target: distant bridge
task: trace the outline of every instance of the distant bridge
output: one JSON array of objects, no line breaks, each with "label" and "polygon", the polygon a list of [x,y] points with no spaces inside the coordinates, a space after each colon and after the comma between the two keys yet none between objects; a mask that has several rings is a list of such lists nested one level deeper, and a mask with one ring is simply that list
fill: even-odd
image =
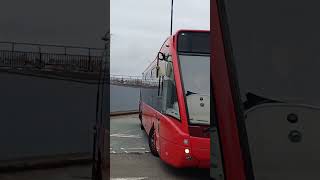
[{"label": "distant bridge", "polygon": [[111,74],[110,77],[110,84],[117,85],[125,86],[142,87],[157,87],[159,83],[159,82],[157,79],[156,81],[146,80],[142,79],[142,76],[138,76],[122,75],[117,75]]},{"label": "distant bridge", "polygon": [[[46,77],[50,77],[57,76],[65,78],[74,78],[84,80],[96,80],[100,77],[100,73],[105,72],[109,65],[109,62],[106,62],[107,56],[105,49],[73,46],[54,45],[25,43],[9,42],[0,42],[0,71],[19,73],[33,75],[40,75]],[[145,86],[152,86],[153,83],[146,81],[142,81],[142,76],[118,75],[110,74],[110,84],[116,85],[138,87]],[[103,76],[108,79],[107,75]],[[104,63],[108,63],[106,67]]]},{"label": "distant bridge", "polygon": [[110,77],[110,84],[116,85],[129,86],[134,86],[138,87],[142,86],[142,78],[141,76],[137,76],[121,75],[117,75],[111,74]]}]

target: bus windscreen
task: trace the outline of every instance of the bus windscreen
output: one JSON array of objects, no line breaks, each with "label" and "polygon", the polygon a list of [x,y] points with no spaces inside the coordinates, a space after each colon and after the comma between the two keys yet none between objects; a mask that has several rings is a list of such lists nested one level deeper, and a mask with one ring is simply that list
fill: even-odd
[{"label": "bus windscreen", "polygon": [[178,41],[177,43],[178,57],[180,66],[183,85],[184,90],[189,122],[190,125],[210,125],[210,38],[210,31],[180,31],[177,36]]},{"label": "bus windscreen", "polygon": [[185,97],[187,104],[189,120],[189,124],[195,124],[210,125],[210,56],[201,56],[179,55],[180,64],[183,83],[185,93]]}]

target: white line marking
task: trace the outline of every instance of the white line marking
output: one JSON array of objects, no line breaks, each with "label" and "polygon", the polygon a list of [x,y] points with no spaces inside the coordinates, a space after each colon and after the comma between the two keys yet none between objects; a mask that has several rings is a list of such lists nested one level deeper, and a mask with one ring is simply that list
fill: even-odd
[{"label": "white line marking", "polygon": [[127,138],[142,138],[142,137],[138,135],[134,135],[122,134],[111,134],[110,137],[114,137]]},{"label": "white line marking", "polygon": [[125,151],[128,153],[138,153],[141,154],[146,152],[143,151]]},{"label": "white line marking", "polygon": [[111,178],[111,180],[143,180],[148,178],[146,177],[128,177],[124,178]]},{"label": "white line marking", "polygon": [[146,148],[126,148],[129,150],[130,149],[134,149],[134,150],[138,149],[142,149],[142,150]]}]

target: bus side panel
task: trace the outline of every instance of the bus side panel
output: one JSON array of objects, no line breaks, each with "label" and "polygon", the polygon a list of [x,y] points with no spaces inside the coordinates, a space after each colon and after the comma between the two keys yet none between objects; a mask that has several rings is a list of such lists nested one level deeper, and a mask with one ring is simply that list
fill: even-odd
[{"label": "bus side panel", "polygon": [[194,137],[190,137],[191,151],[191,155],[198,160],[199,160],[199,167],[208,168],[210,167],[210,139],[208,138],[202,138]]},{"label": "bus side panel", "polygon": [[155,119],[155,118],[157,111],[152,108],[152,107],[145,103],[143,103],[142,108],[142,115],[143,119],[142,122],[145,129],[147,133],[148,135],[154,123]]},{"label": "bus side panel", "polygon": [[177,168],[190,167],[195,167],[198,165],[198,161],[195,159],[187,160],[185,155],[184,152],[185,147],[172,142],[165,139],[160,136],[160,158],[166,163],[172,166]]},{"label": "bus side panel", "polygon": [[168,117],[159,113],[159,135],[160,149],[159,153],[162,160],[171,165],[177,167],[186,167],[191,166],[192,162],[190,162],[186,161],[186,158],[184,153],[184,149],[189,147],[185,145],[183,145],[183,139],[187,139],[189,136],[181,131],[181,124],[178,120],[171,118]]},{"label": "bus side panel", "polygon": [[173,118],[168,117],[164,115],[160,114],[160,128],[159,126],[160,132],[160,136],[165,139],[170,140],[172,143],[181,144],[183,143],[183,136],[188,139],[188,135],[184,133],[181,129],[182,123],[177,120]]}]

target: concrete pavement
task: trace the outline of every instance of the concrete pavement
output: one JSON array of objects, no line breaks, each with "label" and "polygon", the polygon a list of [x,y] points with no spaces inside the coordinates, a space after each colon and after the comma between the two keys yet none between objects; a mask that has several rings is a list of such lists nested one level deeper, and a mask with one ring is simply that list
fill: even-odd
[{"label": "concrete pavement", "polygon": [[205,169],[177,169],[170,166],[162,162],[159,158],[155,157],[150,153],[140,154],[136,154],[130,153],[132,154],[111,154],[110,159],[111,157],[111,178],[137,178],[155,180],[204,180],[209,179],[209,170]]}]

